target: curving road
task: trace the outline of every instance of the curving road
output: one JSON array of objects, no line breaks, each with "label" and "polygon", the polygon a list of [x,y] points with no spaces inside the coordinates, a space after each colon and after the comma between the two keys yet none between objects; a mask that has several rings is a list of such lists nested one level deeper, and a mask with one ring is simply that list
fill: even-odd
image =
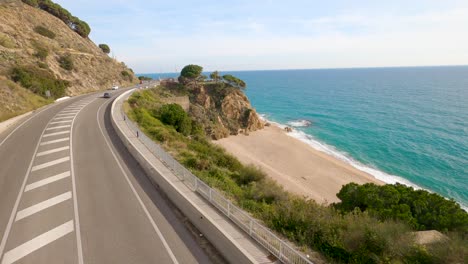
[{"label": "curving road", "polygon": [[[134,159],[127,153],[110,124],[110,104],[113,99],[103,99],[100,93],[73,98],[47,107],[21,123],[0,134],[0,264],[21,263],[207,263],[222,261],[216,253],[207,253],[206,241],[201,241],[183,217],[151,183]],[[113,92],[114,98],[124,90]]]}]

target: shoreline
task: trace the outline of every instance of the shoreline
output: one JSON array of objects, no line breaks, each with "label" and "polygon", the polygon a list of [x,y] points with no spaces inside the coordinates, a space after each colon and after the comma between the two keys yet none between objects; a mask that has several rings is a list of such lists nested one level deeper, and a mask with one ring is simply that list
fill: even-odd
[{"label": "shoreline", "polygon": [[242,134],[221,139],[213,142],[218,145],[224,147],[228,152],[236,157],[242,162],[246,164],[252,164],[261,168],[267,175],[278,183],[286,190],[296,194],[310,198],[321,204],[328,204],[341,201],[336,196],[343,185],[351,182],[355,182],[359,184],[370,183],[375,183],[381,185],[386,184],[372,175],[356,168],[350,164],[340,159],[329,154],[316,149],[305,142],[289,134],[278,124],[270,124],[272,125],[261,130],[252,132],[247,136]]}]

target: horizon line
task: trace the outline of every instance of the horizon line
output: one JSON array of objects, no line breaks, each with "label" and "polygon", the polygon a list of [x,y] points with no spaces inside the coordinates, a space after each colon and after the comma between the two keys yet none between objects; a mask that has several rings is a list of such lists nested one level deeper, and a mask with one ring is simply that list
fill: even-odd
[{"label": "horizon line", "polygon": [[[266,69],[244,70],[218,70],[202,71],[205,72],[212,72],[216,71],[223,72],[244,72],[267,71],[287,71],[310,70],[338,70],[361,69],[375,69],[398,68],[424,68],[447,67],[468,67],[468,64],[463,64],[461,65],[422,65],[400,66],[374,66],[352,67],[338,67],[332,68],[334,67],[326,68],[304,68],[282,69]],[[135,73],[135,75],[154,74],[180,73],[181,72],[153,72],[139,73]]]}]

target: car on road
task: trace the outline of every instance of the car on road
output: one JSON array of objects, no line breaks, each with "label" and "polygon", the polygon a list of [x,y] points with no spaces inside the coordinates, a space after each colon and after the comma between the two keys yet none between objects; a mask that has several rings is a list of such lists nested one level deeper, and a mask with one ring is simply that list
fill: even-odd
[{"label": "car on road", "polygon": [[111,90],[116,90],[120,88],[116,85],[115,85],[113,86],[112,86]]},{"label": "car on road", "polygon": [[106,92],[105,94],[104,92],[103,98],[110,98],[111,96],[111,94]]}]

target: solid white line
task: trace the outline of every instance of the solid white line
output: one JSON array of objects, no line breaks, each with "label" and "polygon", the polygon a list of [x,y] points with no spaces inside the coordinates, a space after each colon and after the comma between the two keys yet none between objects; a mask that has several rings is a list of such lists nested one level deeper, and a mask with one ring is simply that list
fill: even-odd
[{"label": "solid white line", "polygon": [[2,264],[11,264],[22,258],[39,249],[60,238],[74,231],[73,223],[73,219],[45,233],[40,235],[17,247],[11,250],[5,254],[3,259]]},{"label": "solid white line", "polygon": [[69,146],[64,146],[66,147],[62,147],[49,150],[37,153],[36,157],[42,156],[54,153],[65,150],[69,149]]},{"label": "solid white line", "polygon": [[40,143],[40,146],[48,145],[51,144],[65,141],[69,140],[69,137],[65,137],[67,138],[63,138],[55,140],[48,141]]},{"label": "solid white line", "polygon": [[[4,232],[0,245],[0,258],[2,257],[6,244],[8,238],[11,231],[12,225],[23,193],[30,174],[31,169],[35,158],[34,158],[37,152],[40,145],[40,140],[38,140],[34,153],[32,157],[26,173],[21,187],[18,194],[17,198],[11,212],[9,220]],[[41,138],[45,131],[46,130],[43,130],[40,137]],[[51,120],[49,120],[48,125],[47,123],[46,127],[50,124]]]},{"label": "solid white line", "polygon": [[52,166],[58,164],[65,162],[71,159],[70,158],[69,156],[62,158],[52,161],[48,162],[32,167],[31,171],[35,171]]},{"label": "solid white line", "polygon": [[55,129],[68,128],[72,126],[70,125],[63,125],[61,126],[50,127],[45,130],[51,130]]},{"label": "solid white line", "polygon": [[101,108],[106,104],[102,104],[99,108],[97,112],[97,120],[98,126],[103,137],[107,145],[119,167],[125,177],[126,180],[135,196],[143,210],[145,214],[149,220],[154,230],[162,242],[171,259],[175,264],[179,263],[167,242],[162,233],[156,224],[154,220],[140,197],[137,192],[124,169],[110,145],[109,141],[105,136],[99,121],[99,115]]},{"label": "solid white line", "polygon": [[68,120],[64,121],[60,121],[52,122],[50,124],[66,123],[68,123],[72,121],[73,120]]},{"label": "solid white line", "polygon": [[59,135],[63,134],[67,134],[71,132],[67,130],[68,131],[63,131],[55,132],[47,134],[45,134],[44,133],[43,138],[48,137]]},{"label": "solid white line", "polygon": [[70,171],[66,171],[68,172],[61,173],[56,175],[30,184],[26,186],[25,191],[26,192],[43,186],[68,177],[70,176]]},{"label": "solid white line", "polygon": [[72,150],[73,143],[73,125],[78,114],[73,118],[72,124],[72,128],[70,131],[70,158],[71,156],[70,167],[72,180],[73,200],[73,204],[75,219],[75,225],[76,233],[75,231],[76,236],[77,246],[78,264],[84,264],[83,253],[81,236],[80,225],[78,206],[77,192],[75,175],[74,174],[73,149]]},{"label": "solid white line", "polygon": [[39,203],[24,209],[18,212],[15,221],[18,221],[36,213],[68,200],[71,199],[72,195],[70,191],[54,197]]}]

